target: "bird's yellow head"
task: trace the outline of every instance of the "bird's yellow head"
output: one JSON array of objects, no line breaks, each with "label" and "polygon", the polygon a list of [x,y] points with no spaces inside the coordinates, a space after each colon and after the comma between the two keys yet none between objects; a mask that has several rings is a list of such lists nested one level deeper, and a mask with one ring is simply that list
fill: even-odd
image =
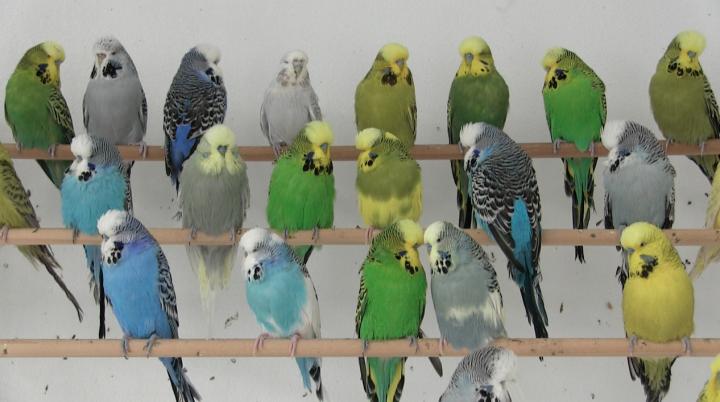
[{"label": "bird's yellow head", "polygon": [[[673,69],[676,74],[680,75],[685,73],[689,74],[694,71],[700,71],[701,69],[699,58],[705,49],[706,43],[705,37],[701,33],[694,31],[685,31],[678,34],[673,40],[668,50],[674,50],[678,52],[676,57],[677,69]],[[678,74],[678,71],[683,72]]]},{"label": "bird's yellow head", "polygon": [[401,146],[400,140],[394,134],[375,128],[368,128],[359,132],[356,137],[356,149],[361,151],[357,159],[357,170],[365,173],[376,169],[382,162],[386,154],[387,149],[381,145],[391,142],[396,143]]},{"label": "bird's yellow head", "polygon": [[317,174],[321,171],[325,171],[332,172],[331,147],[334,140],[334,136],[329,124],[323,121],[310,121],[304,128],[299,136],[307,140],[310,149],[305,154],[305,164]]},{"label": "bird's yellow head", "polygon": [[484,76],[491,73],[494,68],[494,61],[488,44],[481,38],[477,36],[472,36],[463,40],[459,47],[459,51],[461,58],[461,63],[455,76],[462,77],[470,75],[477,77]]},{"label": "bird's yellow head", "polygon": [[214,125],[204,133],[196,151],[193,156],[197,155],[201,169],[208,175],[217,175],[223,172],[224,168],[229,174],[235,174],[244,170],[244,166],[235,146],[235,135],[230,128],[222,124]]},{"label": "bird's yellow head", "polygon": [[380,72],[382,76],[382,80],[383,84],[395,85],[399,79],[405,80],[412,85],[412,81],[407,63],[409,56],[408,49],[403,45],[395,43],[389,43],[381,48],[377,55],[373,65],[373,69]]},{"label": "bird's yellow head", "polygon": [[395,257],[406,270],[416,272],[422,268],[417,248],[424,243],[423,231],[419,224],[409,219],[402,219],[393,224],[401,235],[402,241],[395,253]]},{"label": "bird's yellow head", "polygon": [[548,50],[543,58],[541,62],[542,67],[545,69],[546,73],[544,81],[544,89],[556,89],[560,83],[567,81],[570,78],[571,74],[572,63],[577,57],[574,53],[566,49],[557,47]]},{"label": "bird's yellow head", "polygon": [[59,43],[52,41],[46,41],[31,48],[25,53],[18,66],[20,68],[34,71],[34,77],[42,83],[51,85],[60,86],[60,65],[65,59],[65,53],[63,48]]},{"label": "bird's yellow head", "polygon": [[620,241],[621,245],[628,255],[629,269],[629,273],[631,278],[635,276],[642,278],[646,278],[650,275],[657,269],[663,269],[682,264],[677,252],[663,232],[656,226],[646,222],[637,222],[625,228],[622,233]]}]

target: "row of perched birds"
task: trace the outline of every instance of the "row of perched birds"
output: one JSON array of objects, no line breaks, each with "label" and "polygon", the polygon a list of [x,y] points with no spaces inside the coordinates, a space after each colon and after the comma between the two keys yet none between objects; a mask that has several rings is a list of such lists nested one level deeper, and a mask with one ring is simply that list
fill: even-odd
[{"label": "row of perched birds", "polygon": [[[420,168],[410,155],[416,132],[415,95],[407,48],[397,44],[384,45],[355,92],[358,206],[373,244],[363,265],[356,317],[356,334],[364,341],[420,337],[427,283],[416,247],[430,244],[431,291],[441,334],[440,346],[476,349],[505,334],[502,299],[494,268],[482,248],[460,228],[480,227],[496,241],[508,260],[509,274],[519,287],[526,313],[537,337],[547,337],[548,320],[540,287],[541,212],[537,181],[531,159],[503,130],[509,104],[509,89],[495,67],[489,47],[480,37],[470,37],[460,44],[461,62],[451,88],[448,104],[448,140],[468,149],[463,160],[450,162],[457,187],[459,226],[440,220],[423,231],[417,223],[423,210]],[[70,144],[75,161],[37,160],[61,193],[63,223],[77,233],[104,236],[101,246],[84,246],[94,294],[100,306],[100,338],[105,336],[104,300],[109,301],[126,338],[149,338],[148,350],[155,338],[177,338],[178,317],[168,261],[147,229],[134,216],[129,180],[132,163],[124,162],[115,145],[137,144],[143,154],[148,108],[135,65],[117,38],[104,37],[94,45],[94,65],[83,102],[83,122],[88,133],[75,136],[69,110],[60,90],[59,67],[65,53],[59,44],[47,41],[27,50],[6,86],[5,111],[18,147],[47,149],[53,155],[56,144]],[[607,122],[603,81],[574,53],[557,47],[548,51],[542,63],[547,72],[542,90],[552,142],[570,141],[585,152],[601,139],[610,152],[604,174],[606,228],[624,229],[621,243],[624,250],[618,275],[623,288],[623,307],[627,337],[663,342],[689,338],[693,328],[693,287],[674,248],[658,228],[671,228],[674,215],[674,169],[652,132],[635,122]],[[213,235],[229,234],[233,239],[243,224],[249,198],[247,170],[235,147],[235,135],[223,123],[227,105],[218,49],[203,44],[187,51],[170,87],[164,109],[166,171],[178,193],[183,227]],[[282,234],[332,227],[335,192],[331,151],[333,132],[322,119],[317,97],[310,84],[305,53],[296,50],[284,56],[279,73],[269,86],[261,110],[261,127],[277,156],[270,182],[266,214],[270,228]],[[292,338],[292,355],[298,338],[320,338],[320,319],[316,292],[306,268],[313,246],[288,247],[284,238],[264,229],[252,229],[240,241],[249,304],[263,330],[255,348],[268,336]],[[672,141],[700,144],[720,135],[720,119],[713,93],[698,61],[706,42],[697,32],[682,32],[672,40],[650,83],[651,105],[661,132]],[[189,261],[197,274],[206,310],[212,321],[214,294],[228,284],[239,246],[187,246]],[[9,228],[38,227],[37,218],[7,152],[0,147],[0,222],[5,239]],[[586,228],[589,222],[597,158],[564,158],[566,192],[572,199],[573,227]],[[404,358],[360,358],[364,389],[371,400],[399,400],[404,382]],[[474,400],[507,400],[501,379],[456,373],[442,401],[464,401],[468,392],[478,392]],[[633,379],[639,375],[650,401],[659,401],[669,388],[672,359],[628,359]],[[82,320],[82,310],[57,273],[59,266],[48,246],[24,246],[19,249],[35,264],[42,264],[67,294]],[[178,402],[199,398],[183,371],[181,359],[163,359]],[[323,399],[319,358],[298,358],[304,387]],[[719,159],[715,154],[691,157],[711,180]],[[708,225],[715,225],[720,207],[720,191],[713,187]],[[718,255],[718,248],[701,249],[695,274]],[[584,262],[582,247],[576,247],[576,258]],[[440,373],[439,360],[431,359]]]}]

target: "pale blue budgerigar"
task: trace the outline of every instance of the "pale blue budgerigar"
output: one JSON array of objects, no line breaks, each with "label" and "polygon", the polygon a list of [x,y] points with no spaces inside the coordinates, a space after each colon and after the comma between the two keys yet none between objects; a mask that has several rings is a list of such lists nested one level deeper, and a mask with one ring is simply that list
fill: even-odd
[{"label": "pale blue budgerigar", "polygon": [[508,269],[514,282],[519,286],[528,321],[532,323],[537,338],[547,338],[548,319],[540,286],[541,276],[539,262],[541,243],[541,211],[539,194],[535,171],[530,158],[522,148],[500,129],[485,123],[472,123],[463,127],[460,136],[462,145],[469,148],[464,158],[464,165],[469,178],[469,190],[477,224],[494,239],[508,260]]},{"label": "pale blue budgerigar", "polygon": [[143,140],[146,133],[147,121],[147,104],[145,94],[136,68],[131,58],[119,40],[112,36],[103,36],[97,40],[93,46],[94,63],[83,100],[83,119],[86,130],[94,136],[106,139],[116,145],[139,145],[142,156],[146,155],[146,147]]},{"label": "pale blue budgerigar", "polygon": [[466,348],[472,350],[482,347],[494,339],[507,337],[504,325],[503,302],[496,273],[487,255],[481,246],[465,232],[449,222],[437,221],[426,228],[423,239],[427,245],[431,270],[431,292],[436,315],[441,334],[440,349],[442,354],[444,345],[448,343],[456,349]]},{"label": "pale blue budgerigar", "polygon": [[[103,279],[106,295],[123,333],[122,347],[124,352],[128,352],[128,340],[132,338],[148,339],[145,349],[150,355],[155,339],[178,339],[179,321],[176,300],[169,264],[158,243],[140,221],[127,212],[119,210],[110,210],[101,217],[97,224],[98,230],[103,239],[101,247]],[[181,358],[159,358],[167,370],[176,402],[194,402],[201,399],[198,393],[187,376]]]},{"label": "pale blue budgerigar", "polygon": [[510,350],[494,346],[488,346],[473,352],[463,358],[456,369],[446,390],[440,398],[438,402],[512,402],[508,387],[508,383],[514,382],[514,376],[517,364],[517,356]]},{"label": "pale blue budgerigar", "polygon": [[[65,174],[61,187],[62,214],[64,225],[74,230],[74,234],[98,235],[97,221],[108,210],[117,209],[121,210],[130,208],[129,173],[115,145],[107,139],[86,134],[80,134],[73,138],[70,146],[75,159]],[[83,245],[86,262],[91,275],[90,284],[95,300],[100,305],[99,338],[105,338],[105,297],[102,285],[101,256],[100,245]]]},{"label": "pale blue budgerigar", "polygon": [[213,125],[223,123],[227,107],[226,92],[222,72],[218,65],[221,55],[219,49],[210,45],[198,45],[190,50],[185,54],[169,89],[164,107],[163,128],[165,135],[165,161],[166,173],[170,178],[177,192],[179,188],[179,181],[184,162],[190,157],[195,150],[203,133]]},{"label": "pale blue budgerigar", "polygon": [[281,61],[281,68],[266,90],[260,113],[260,125],[263,133],[272,147],[276,157],[280,154],[282,147],[289,145],[309,121],[322,120],[322,116],[317,96],[311,84],[307,66],[308,60],[307,54],[300,50],[293,50],[284,55]]},{"label": "pale blue budgerigar", "polygon": [[[259,336],[255,344],[255,351],[262,347],[263,340],[269,337],[291,338],[290,356],[294,356],[298,339],[313,339],[321,337],[319,305],[316,290],[306,267],[290,246],[286,244],[280,236],[266,229],[254,228],[245,233],[240,240],[240,246],[244,255],[243,270],[246,275],[246,295],[248,303],[264,333]],[[314,393],[320,402],[327,396],[321,382],[321,358],[296,358],[305,389]]]},{"label": "pale blue budgerigar", "polygon": [[[629,121],[611,121],[606,123],[602,135],[602,143],[609,151],[603,176],[605,192],[605,228],[621,231],[635,222],[648,222],[662,229],[669,229],[673,226],[675,207],[675,193],[674,182],[676,173],[662,146],[658,142],[654,134],[647,128],[635,122]],[[628,271],[625,256],[621,256],[621,265],[617,271],[618,279],[623,287],[627,278]]]},{"label": "pale blue budgerigar", "polygon": [[[182,214],[182,224],[184,228],[190,228],[193,234],[198,231],[212,235],[219,235],[229,233],[233,242],[237,232],[242,228],[250,198],[249,187],[246,166],[235,146],[235,135],[226,125],[214,125],[202,137],[196,151],[185,164],[180,183],[180,203]],[[216,291],[223,289],[229,282],[237,254],[237,244],[224,246],[197,246],[191,245],[186,247],[191,266],[198,276],[203,304],[209,315],[209,325],[212,321]]]}]

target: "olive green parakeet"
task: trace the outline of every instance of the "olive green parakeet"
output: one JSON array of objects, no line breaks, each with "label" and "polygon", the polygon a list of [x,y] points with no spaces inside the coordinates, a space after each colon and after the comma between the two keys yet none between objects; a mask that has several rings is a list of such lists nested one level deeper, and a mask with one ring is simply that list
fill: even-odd
[{"label": "olive green parakeet", "polygon": [[[30,48],[23,56],[6,85],[5,116],[18,147],[48,150],[50,156],[54,156],[56,144],[69,144],[74,136],[73,124],[69,109],[60,89],[60,64],[64,61],[65,55],[62,46],[55,42],[47,41]],[[61,186],[65,171],[70,165],[71,161],[55,161],[37,160],[39,165],[57,188]]]},{"label": "olive green parakeet", "polygon": [[[720,138],[720,115],[714,95],[707,77],[704,73],[699,59],[706,45],[704,35],[693,31],[686,31],[678,34],[672,41],[659,61],[649,86],[650,101],[654,118],[664,137],[670,141],[686,144],[698,144],[703,145],[706,140]],[[701,170],[708,180],[712,183],[714,173],[720,159],[719,155],[698,155],[689,157]]]},{"label": "olive green parakeet", "polygon": [[[363,341],[389,340],[406,338],[413,342],[423,335],[420,327],[424,315],[427,283],[425,273],[416,248],[424,242],[423,230],[418,224],[410,220],[402,219],[384,229],[373,241],[368,254],[362,266],[359,295],[356,313],[356,334]],[[385,402],[399,402],[404,383],[404,364],[407,357],[375,358],[367,358],[359,357],[359,362],[364,389],[370,401]],[[442,375],[442,368],[438,359],[431,359],[438,374]]]},{"label": "olive green parakeet", "polygon": [[[447,112],[448,135],[450,144],[458,144],[460,140],[460,130],[468,123],[484,122],[503,130],[509,107],[509,92],[507,84],[495,67],[494,60],[489,46],[481,37],[471,36],[462,41],[459,48],[461,62],[451,86],[448,101]],[[453,160],[451,164],[452,173],[457,189],[457,203],[459,211],[459,221],[458,225],[462,228],[470,228],[476,226],[473,217],[473,209],[468,192],[468,178],[463,167],[463,160]]]},{"label": "olive green parakeet", "polygon": [[[561,141],[571,142],[581,151],[594,151],[594,142],[601,140],[601,133],[606,120],[606,101],[604,84],[594,71],[573,52],[562,48],[551,48],[542,59],[542,65],[546,72],[542,91],[547,121],[555,150]],[[593,198],[594,188],[594,174],[597,158],[563,158],[565,174],[565,192],[572,200],[572,213],[573,229],[584,229],[588,227],[591,210],[594,206]],[[583,246],[575,246],[575,258],[581,262],[585,262]]]},{"label": "olive green parakeet", "polygon": [[409,55],[407,48],[402,45],[394,43],[389,43],[382,47],[378,53],[369,71],[356,88],[355,99],[356,127],[358,131],[372,127],[394,133],[409,150],[415,144],[417,114],[414,85],[412,75],[407,63]]},{"label": "olive green parakeet", "polygon": [[[327,123],[320,121],[313,121],[306,124],[302,131],[296,136],[292,143],[279,157],[273,169],[270,181],[266,214],[269,225],[272,229],[288,234],[300,230],[314,230],[314,237],[318,236],[316,231],[321,228],[331,228],[334,220],[335,187],[330,148],[334,138],[331,128]],[[312,251],[313,246],[297,246],[294,251],[306,263]]]}]

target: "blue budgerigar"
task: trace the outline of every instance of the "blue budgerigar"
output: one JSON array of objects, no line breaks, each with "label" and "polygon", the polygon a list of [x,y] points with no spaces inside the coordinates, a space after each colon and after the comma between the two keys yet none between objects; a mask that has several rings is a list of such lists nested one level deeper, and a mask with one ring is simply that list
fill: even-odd
[{"label": "blue budgerigar", "polygon": [[510,350],[494,346],[488,346],[472,352],[463,358],[456,369],[446,390],[440,398],[438,402],[512,402],[508,387],[509,383],[513,382],[517,363],[517,356]]},{"label": "blue budgerigar", "polygon": [[[602,135],[602,143],[609,151],[603,176],[605,191],[605,228],[621,231],[635,222],[648,222],[662,229],[668,229],[672,227],[674,219],[675,195],[674,181],[676,173],[662,146],[658,142],[655,136],[648,128],[631,121],[608,121],[605,126]],[[622,256],[622,265],[618,268],[617,276],[623,287],[629,273],[625,257]]]},{"label": "blue budgerigar", "polygon": [[166,173],[170,178],[177,192],[179,188],[179,179],[184,163],[195,150],[203,133],[213,125],[223,123],[227,107],[226,92],[222,72],[218,65],[221,55],[219,49],[210,45],[198,45],[187,52],[184,56],[168,92],[164,108],[163,128],[165,135],[165,159]]},{"label": "blue budgerigar", "polygon": [[[149,354],[156,339],[178,339],[179,321],[175,294],[169,264],[158,243],[140,221],[127,212],[119,210],[110,210],[101,217],[97,224],[97,228],[103,239],[101,246],[103,280],[107,298],[123,332],[123,350],[127,352],[129,338],[149,339],[146,348]],[[160,358],[168,373],[176,402],[193,402],[202,399],[187,377],[181,358]]]},{"label": "blue budgerigar", "polygon": [[531,159],[523,149],[501,130],[485,123],[472,123],[462,128],[460,137],[462,145],[469,148],[464,158],[464,165],[469,178],[469,189],[478,227],[480,227],[494,239],[508,260],[508,268],[511,277],[519,287],[528,320],[533,325],[536,337],[547,338],[548,319],[540,286],[541,277],[539,263],[541,243],[541,212],[539,192],[534,168]]},{"label": "blue budgerigar", "polygon": [[494,339],[507,337],[504,325],[503,302],[495,270],[484,250],[473,238],[450,222],[438,221],[428,226],[424,234],[424,240],[428,247],[428,251],[431,270],[431,293],[441,335],[440,348],[442,350],[446,342],[455,348],[473,350],[484,346]]},{"label": "blue budgerigar", "polygon": [[[129,184],[129,176],[125,165],[115,145],[106,139],[85,134],[75,136],[71,143],[71,150],[75,158],[65,175],[61,187],[62,215],[65,226],[79,233],[90,235],[98,235],[97,224],[99,218],[107,211],[113,209],[124,210],[130,207]],[[105,298],[102,285],[101,256],[100,247],[95,245],[84,245],[84,249],[87,265],[91,274],[90,284],[96,301],[100,306],[99,338],[105,338]]]},{"label": "blue budgerigar", "polygon": [[[290,354],[294,357],[296,344],[299,338],[308,339],[320,338],[320,313],[317,295],[308,271],[301,260],[279,235],[265,229],[255,228],[245,233],[240,240],[240,246],[244,253],[243,271],[246,275],[246,294],[248,303],[264,333],[259,336],[255,346],[256,350],[261,347],[263,340],[269,336],[291,338]],[[321,360],[317,358],[296,358],[305,389],[314,393],[321,402],[326,395],[321,380]]]}]

